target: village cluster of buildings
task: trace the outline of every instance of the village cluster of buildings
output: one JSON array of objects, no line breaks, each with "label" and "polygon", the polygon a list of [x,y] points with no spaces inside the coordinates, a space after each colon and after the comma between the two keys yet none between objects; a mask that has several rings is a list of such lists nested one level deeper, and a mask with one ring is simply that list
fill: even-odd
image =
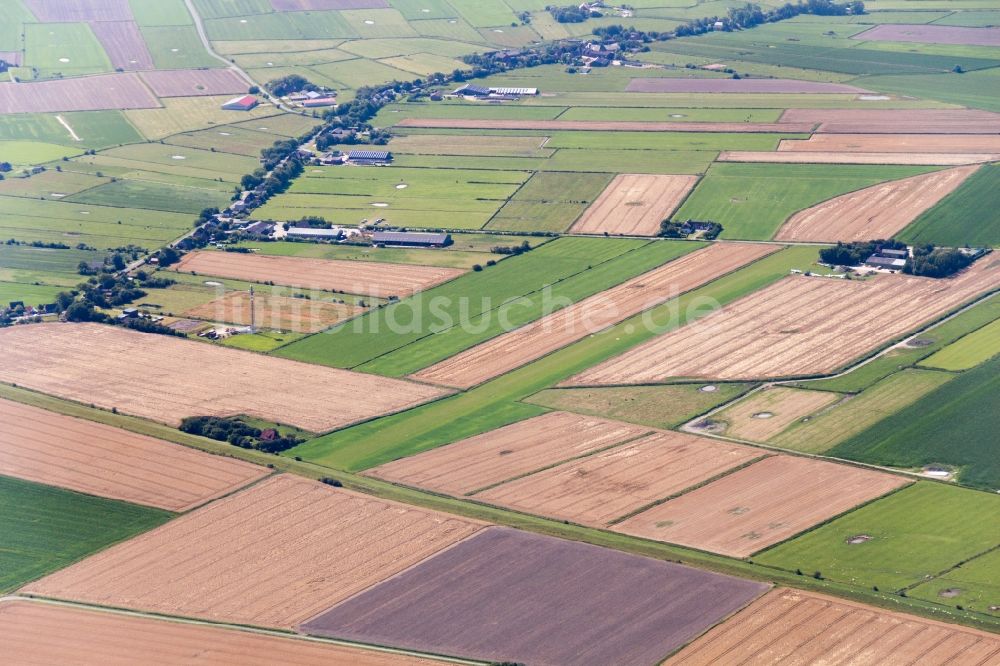
[{"label": "village cluster of buildings", "polygon": [[450,234],[442,232],[382,231],[363,228],[332,226],[328,228],[292,225],[287,228],[274,222],[260,221],[243,223],[235,220],[234,228],[228,233],[248,235],[262,239],[271,240],[280,239],[313,242],[370,244],[379,247],[437,248],[449,246],[453,241]]},{"label": "village cluster of buildings", "polygon": [[517,100],[526,96],[535,96],[539,94],[538,88],[522,87],[486,87],[470,84],[466,84],[453,91],[452,95],[456,97],[462,97],[467,99],[488,100]]},{"label": "village cluster of buildings", "polygon": [[323,91],[303,91],[292,93],[281,99],[303,108],[320,108],[336,106],[337,101],[336,92],[331,90]]}]

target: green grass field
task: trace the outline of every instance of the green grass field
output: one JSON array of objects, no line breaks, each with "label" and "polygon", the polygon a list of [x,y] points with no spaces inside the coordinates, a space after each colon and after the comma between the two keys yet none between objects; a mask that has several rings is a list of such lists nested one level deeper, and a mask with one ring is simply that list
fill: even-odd
[{"label": "green grass field", "polygon": [[595,173],[571,173],[539,172],[532,176],[496,214],[487,225],[488,229],[523,231],[538,230],[564,232],[602,192],[613,177],[609,174]]},{"label": "green grass field", "polygon": [[[786,543],[781,544],[754,557],[755,562],[791,571],[799,569],[807,576],[819,571],[824,578],[865,587],[877,586],[883,590],[897,590],[916,584],[988,549],[999,545],[995,524],[983,518],[1000,512],[1000,498],[990,494],[929,482],[919,482],[887,497],[866,505]],[[862,534],[872,539],[855,545],[847,541]]]},{"label": "green grass field", "polygon": [[955,247],[967,245],[978,246],[1000,246],[1000,219],[996,214],[997,206],[1000,206],[1000,165],[984,165],[950,194],[922,214],[900,234],[900,238],[910,243],[930,243]]},{"label": "green grass field", "polygon": [[839,443],[890,416],[921,398],[953,378],[950,374],[924,370],[906,369],[880,381],[851,399],[830,408],[805,423],[796,423],[768,441],[777,446],[812,453],[824,453]]},{"label": "green grass field", "polygon": [[723,224],[722,238],[768,240],[775,234],[785,220],[796,212],[836,196],[885,181],[908,177],[934,170],[920,167],[851,165],[795,165],[715,163],[674,216],[678,219],[712,220]]},{"label": "green grass field", "polygon": [[720,405],[732,400],[754,387],[752,383],[723,383],[715,385],[716,391],[708,392],[700,390],[706,385],[698,384],[623,387],[556,389],[547,389],[526,398],[523,402],[555,410],[560,410],[613,419],[664,429],[676,427]]},{"label": "green grass field", "polygon": [[37,69],[40,78],[77,76],[111,71],[112,67],[108,57],[88,25],[84,23],[25,23],[23,27],[24,33],[24,64]]},{"label": "green grass field", "polygon": [[370,261],[469,269],[476,264],[482,264],[491,259],[500,260],[504,255],[495,255],[482,251],[468,251],[449,249],[391,248],[287,242],[257,243],[253,242],[242,242],[237,246],[256,250],[258,254],[284,256],[308,257],[335,260]]},{"label": "green grass field", "polygon": [[912,468],[935,464],[942,464],[960,468],[959,480],[965,485],[990,489],[1000,489],[1000,459],[996,450],[996,434],[1000,428],[1000,412],[996,408],[996,397],[1000,388],[1000,358],[996,358],[962,374],[917,401],[829,451],[830,455],[866,462]]},{"label": "green grass field", "polygon": [[223,63],[209,54],[203,46],[193,25],[171,25],[167,26],[142,26],[141,31],[157,69],[188,69],[222,67]]},{"label": "green grass field", "polygon": [[909,595],[916,598],[938,603],[945,603],[959,605],[978,612],[998,615],[996,600],[1000,597],[1000,549],[996,549],[970,561],[910,590]]},{"label": "green grass field", "polygon": [[35,141],[0,141],[0,153],[5,161],[10,162],[15,168],[43,164],[81,153],[83,149]]},{"label": "green grass field", "polygon": [[[671,330],[698,316],[700,310],[691,306],[708,297],[723,305],[774,282],[788,274],[789,269],[808,266],[814,259],[814,248],[794,247],[770,255],[742,269],[651,310],[648,314],[638,315],[523,367],[461,394],[399,414],[374,420],[312,440],[285,453],[322,465],[349,470],[361,470],[543,413],[543,408],[518,401],[647,340],[657,333]],[[643,325],[645,321],[654,322],[655,330]]]},{"label": "green grass field", "polygon": [[192,24],[192,19],[186,8],[183,0],[158,0],[154,3],[145,2],[141,0],[129,0],[129,6],[138,25],[143,26],[161,26],[188,25]]},{"label": "green grass field", "polygon": [[190,214],[194,215],[209,207],[225,208],[228,204],[232,193],[227,190],[177,186],[164,183],[136,180],[119,180],[66,198],[68,201],[118,207],[128,207]]},{"label": "green grass field", "polygon": [[0,592],[9,592],[26,583],[70,564],[112,544],[153,528],[167,521],[172,515],[164,511],[76,493],[52,487],[0,476],[0,534],[4,546],[0,550]]},{"label": "green grass field", "polygon": [[1000,320],[996,320],[953,343],[920,362],[922,366],[953,371],[961,371],[970,369],[1000,353]]}]

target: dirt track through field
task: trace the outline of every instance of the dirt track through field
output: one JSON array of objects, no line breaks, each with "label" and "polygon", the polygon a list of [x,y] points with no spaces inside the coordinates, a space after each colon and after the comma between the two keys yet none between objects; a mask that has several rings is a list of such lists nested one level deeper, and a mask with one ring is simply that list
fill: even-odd
[{"label": "dirt track through field", "polygon": [[611,527],[615,531],[654,540],[673,543],[738,558],[745,557],[863,503],[909,483],[905,478],[875,471],[808,458],[780,455],[767,458],[688,493],[647,510]]},{"label": "dirt track through field", "polygon": [[59,605],[23,599],[0,600],[0,640],[6,661],[19,664],[73,664],[77,666],[110,666],[116,664],[142,664],[146,666],[168,666],[177,664],[223,666],[267,666],[273,664],[287,664],[297,666],[430,666],[444,662],[388,652],[250,632]]},{"label": "dirt track through field", "polygon": [[856,358],[936,318],[982,294],[1000,287],[1000,259],[991,253],[954,277],[945,279],[920,278],[899,274],[878,276],[866,281],[792,275],[734,302],[690,324],[653,339],[571,378],[564,386],[656,383],[671,377],[694,377],[724,379],[747,379],[831,373]]},{"label": "dirt track through field", "polygon": [[452,387],[467,388],[512,370],[625,319],[696,288],[777,250],[781,246],[764,244],[715,243],[707,247],[693,252],[619,285],[569,306],[528,325],[497,337],[413,374],[413,378]]},{"label": "dirt track through field", "polygon": [[955,166],[986,163],[1000,159],[1000,153],[942,153],[868,152],[814,152],[785,150],[774,152],[748,151],[722,151],[716,161],[723,162],[776,163],[813,164],[875,164],[898,165]]},{"label": "dirt track through field", "polygon": [[797,389],[779,386],[774,386],[755,393],[712,417],[727,422],[725,433],[728,436],[758,442],[765,442],[795,422],[828,406],[841,399],[841,394],[830,392]]},{"label": "dirt track through field", "polygon": [[392,296],[403,298],[461,275],[465,272],[459,269],[375,262],[363,262],[206,251],[188,253],[174,268],[179,271],[193,271],[199,274],[260,282],[267,282],[300,288],[330,290],[385,298]]},{"label": "dirt track through field", "polygon": [[571,233],[655,236],[660,230],[660,223],[671,215],[698,181],[698,177],[691,175],[645,175],[621,174],[616,176],[602,193],[570,229]]},{"label": "dirt track through field", "polygon": [[460,655],[494,663],[515,662],[537,666],[564,666],[653,665],[765,591],[766,585],[586,544],[505,528],[491,527],[320,615],[301,628],[308,633],[382,645],[400,646],[432,653]]},{"label": "dirt track through field", "polygon": [[244,486],[268,474],[270,470],[232,458],[212,455],[191,448],[97,423],[55,413],[27,405],[0,399],[0,470],[0,474],[70,489],[80,492],[179,512],[187,510]]},{"label": "dirt track through field", "polygon": [[748,123],[704,122],[654,122],[632,121],[580,121],[558,120],[499,120],[406,118],[395,125],[399,127],[498,130],[587,131],[650,131],[749,133],[771,133],[775,132],[806,133],[813,131],[815,124],[810,122]]},{"label": "dirt track through field", "polygon": [[817,131],[821,133],[876,134],[995,134],[1000,133],[1000,114],[987,111],[966,109],[787,109],[780,118],[778,123],[819,124]]},{"label": "dirt track through field", "polygon": [[120,327],[88,323],[49,323],[0,329],[0,349],[4,349],[0,380],[38,391],[176,426],[186,416],[246,414],[319,432],[421,404],[444,394],[442,390],[418,384],[276,358],[163,335],[137,333]]},{"label": "dirt track through field", "polygon": [[651,503],[665,498],[763,455],[763,451],[676,432],[659,432],[621,446],[557,466],[473,495],[475,499],[524,512],[599,527]]},{"label": "dirt track through field", "polygon": [[647,432],[649,428],[563,412],[552,412],[416,455],[389,463],[368,471],[368,475],[403,484],[455,495],[463,495],[577,456],[582,455],[638,437]]},{"label": "dirt track through field", "polygon": [[1000,637],[994,634],[867,606],[823,595],[796,590],[778,589],[769,593],[728,620],[707,632],[666,662],[670,666],[710,666],[727,663],[816,664],[850,663],[860,666],[913,663],[931,666],[950,664],[1000,664]]},{"label": "dirt track through field", "polygon": [[[363,312],[367,309],[351,305],[318,300],[269,295],[256,291],[254,299],[254,317],[257,327],[286,331],[313,333],[329,327],[338,322]],[[251,325],[251,309],[249,292],[227,292],[224,296],[184,312],[184,316],[220,322]]]},{"label": "dirt track through field", "polygon": [[979,153],[1000,154],[1000,136],[985,135],[897,134],[817,134],[812,135],[809,139],[782,139],[779,143],[778,152],[882,153],[923,153],[975,154]]},{"label": "dirt track through field", "polygon": [[882,183],[839,196],[797,213],[787,220],[775,236],[775,240],[790,241],[860,241],[891,238],[924,212],[953,191],[980,167],[964,166]]},{"label": "dirt track through field", "polygon": [[483,524],[333,488],[298,476],[279,475],[205,507],[26,586],[24,591],[51,597],[153,612],[259,626],[290,628],[342,600],[418,562],[445,547],[474,533]]}]

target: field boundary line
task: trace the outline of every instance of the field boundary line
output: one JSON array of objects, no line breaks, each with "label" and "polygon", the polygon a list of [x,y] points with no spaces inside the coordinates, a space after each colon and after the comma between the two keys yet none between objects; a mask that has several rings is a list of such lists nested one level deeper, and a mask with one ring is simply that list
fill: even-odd
[{"label": "field boundary line", "polygon": [[902,588],[900,591],[907,592],[925,583],[937,580],[951,572],[962,567],[966,564],[990,554],[996,551],[1000,550],[1000,542],[998,544],[964,559],[953,565],[930,576],[930,578],[925,578]]}]

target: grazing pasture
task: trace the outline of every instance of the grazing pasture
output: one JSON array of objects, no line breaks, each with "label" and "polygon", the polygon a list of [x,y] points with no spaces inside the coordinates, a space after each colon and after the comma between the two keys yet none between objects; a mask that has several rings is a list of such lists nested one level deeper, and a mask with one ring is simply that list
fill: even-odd
[{"label": "grazing pasture", "polygon": [[629,280],[565,307],[522,327],[505,333],[413,374],[414,378],[453,387],[468,388],[509,371],[648,309],[665,302],[776,251],[778,246],[762,244],[726,244],[718,243],[698,250]]},{"label": "grazing pasture", "polygon": [[[98,149],[120,144],[141,141],[142,137],[138,133],[125,119],[120,111],[92,111],[90,112],[69,112],[56,115],[48,114],[24,114],[0,115],[0,140],[22,140],[55,143],[69,146]],[[75,140],[60,120],[72,128],[77,137]]]},{"label": "grazing pasture", "polygon": [[908,484],[905,478],[880,472],[807,458],[780,455],[769,457],[680,496],[646,510],[612,526],[613,530],[639,537],[673,543],[734,557],[746,557],[846,511]]},{"label": "grazing pasture", "polygon": [[649,431],[645,428],[607,420],[561,412],[551,412],[410,457],[391,462],[368,471],[369,475],[402,484],[454,495],[468,495],[570,459],[582,456],[635,439]]},{"label": "grazing pasture", "polygon": [[253,323],[258,327],[282,331],[292,331],[302,333],[314,333],[329,327],[343,320],[364,312],[366,308],[351,305],[318,300],[256,293],[254,300],[254,321],[251,323],[251,305],[249,292],[234,291],[184,312],[184,316],[212,321],[231,323],[247,326]]},{"label": "grazing pasture", "polygon": [[24,64],[32,67],[37,78],[57,78],[95,74],[112,71],[113,67],[107,55],[88,24],[82,23],[56,23],[52,24],[24,23],[22,27],[23,31]]},{"label": "grazing pasture", "polygon": [[496,527],[489,528],[312,619],[300,628],[307,633],[496,662],[518,662],[550,666],[565,664],[653,664],[765,591],[767,586],[586,544]]},{"label": "grazing pasture", "polygon": [[0,435],[0,474],[60,487],[92,495],[181,512],[242,487],[266,475],[268,470],[236,459],[210,455],[193,449],[101,424],[50,412],[34,407],[0,399],[0,418],[6,425]]},{"label": "grazing pasture", "polygon": [[989,164],[982,167],[967,179],[955,190],[917,218],[899,237],[909,243],[934,243],[949,246],[995,246],[1000,245],[1000,224],[995,213],[1000,202],[1000,165]]},{"label": "grazing pasture", "polygon": [[765,442],[791,425],[838,401],[842,396],[834,392],[812,391],[778,386],[774,386],[755,393],[734,405],[712,415],[711,422],[724,424],[726,436],[760,442]]},{"label": "grazing pasture", "polygon": [[697,182],[698,177],[690,175],[642,175],[622,174],[615,177],[605,190],[569,230],[575,233],[654,236],[660,231],[660,223],[671,215]]},{"label": "grazing pasture", "polygon": [[569,389],[547,389],[526,398],[523,402],[548,408],[613,419],[660,428],[673,428],[720,405],[733,400],[751,388],[753,384],[735,383],[725,383],[716,385],[682,384],[654,386]]},{"label": "grazing pasture", "polygon": [[995,399],[1000,386],[1000,358],[994,358],[927,392],[918,399],[830,450],[830,455],[862,461],[910,468],[931,465],[959,468],[959,480],[964,484],[990,490],[1000,489],[1000,461],[996,454],[996,434],[1000,415],[995,408]]},{"label": "grazing pasture", "polygon": [[724,661],[752,660],[766,654],[770,659],[792,663],[808,663],[840,657],[872,664],[912,660],[933,666],[957,663],[988,663],[1000,654],[1000,640],[993,634],[884,610],[809,592],[782,589],[771,592],[691,643],[667,662],[671,666],[706,666]]},{"label": "grazing pasture", "polygon": [[882,182],[924,173],[927,169],[895,166],[841,165],[834,166],[714,163],[674,216],[681,220],[691,219],[715,221],[723,225],[722,238],[769,240],[785,221],[796,212],[843,194]]},{"label": "grazing pasture", "polygon": [[449,268],[368,262],[359,263],[347,261],[206,251],[188,253],[174,268],[175,270],[259,282],[268,282],[309,289],[333,290],[385,298],[391,296],[406,297],[462,275],[464,271]]},{"label": "grazing pasture", "polygon": [[1000,613],[1000,609],[995,602],[1000,592],[1000,549],[994,549],[940,575],[911,589],[909,593],[913,597],[937,603],[953,603],[978,612],[995,616]]},{"label": "grazing pasture", "polygon": [[296,476],[280,475],[190,513],[154,531],[110,549],[23,588],[30,593],[100,605],[241,624],[290,629],[336,603],[423,560],[430,555],[474,533],[482,524],[334,488]]},{"label": "grazing pasture", "polygon": [[0,380],[63,397],[175,425],[185,416],[245,414],[301,427],[312,432],[328,430],[384,413],[398,411],[444,395],[441,390],[412,383],[297,363],[158,335],[152,336],[116,327],[93,324],[52,323],[0,329],[0,340],[7,351]]},{"label": "grazing pasture", "polygon": [[874,585],[886,591],[896,590],[930,580],[958,564],[997,546],[996,526],[984,517],[994,515],[1000,510],[1000,497],[992,494],[931,482],[919,482],[890,496],[862,507],[801,536],[755,556],[755,561],[770,566],[792,571],[798,568],[809,575],[818,570],[825,579],[866,587]]},{"label": "grazing pasture", "polygon": [[346,646],[202,625],[31,601],[26,599],[0,600],[0,638],[7,657],[15,662],[75,663],[81,666],[103,666],[110,663],[209,663],[221,666],[242,666],[253,663],[280,663],[304,666],[324,666],[335,664],[362,666],[440,666],[443,662],[390,652]]},{"label": "grazing pasture", "polygon": [[155,109],[161,105],[135,73],[126,72],[55,80],[19,83],[0,82],[0,114],[27,113],[50,113],[64,111],[77,111],[139,109]]},{"label": "grazing pasture", "polygon": [[917,217],[956,189],[980,167],[974,166],[963,166],[883,183],[837,197],[797,213],[787,220],[775,236],[775,240],[796,241],[866,241],[893,237]]},{"label": "grazing pasture", "polygon": [[[954,277],[940,280],[899,275],[881,275],[867,282],[794,275],[710,314],[689,325],[656,338],[573,378],[568,385],[634,384],[661,381],[671,377],[698,377],[728,379],[747,379],[830,373],[860,356],[988,291],[996,290],[1000,262],[989,255]],[[871,310],[877,302],[879,310]]]},{"label": "grazing pasture", "polygon": [[765,455],[759,450],[676,432],[658,432],[633,441],[512,480],[473,494],[474,499],[519,511],[601,528],[653,503],[663,500]]},{"label": "grazing pasture", "polygon": [[156,210],[195,215],[210,207],[224,208],[229,201],[230,193],[224,189],[220,189],[211,181],[202,181],[213,187],[207,188],[171,184],[138,179],[123,179],[90,188],[83,192],[63,198],[62,201],[84,203],[104,206]]},{"label": "grazing pasture", "polygon": [[952,371],[962,371],[971,369],[1000,353],[1000,320],[996,320],[954,342],[921,361],[920,365],[927,367],[936,368]]},{"label": "grazing pasture", "polygon": [[162,524],[172,516],[167,512],[117,501],[85,495],[54,487],[8,477],[0,476],[0,531],[4,546],[4,565],[0,572],[0,591],[8,592],[29,581],[51,572],[110,545]]},{"label": "grazing pasture", "polygon": [[486,228],[521,231],[564,231],[581,215],[589,203],[595,200],[609,183],[612,175],[601,173],[580,173],[536,172],[493,217]]}]

